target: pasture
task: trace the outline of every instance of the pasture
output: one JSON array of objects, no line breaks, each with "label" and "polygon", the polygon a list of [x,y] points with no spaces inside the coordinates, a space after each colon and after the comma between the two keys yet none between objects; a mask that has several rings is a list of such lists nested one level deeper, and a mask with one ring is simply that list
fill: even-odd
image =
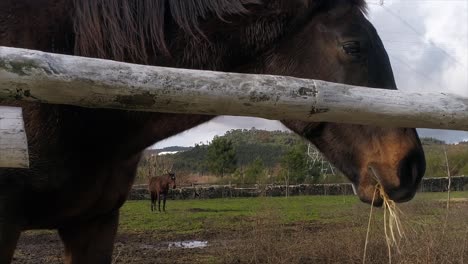
[{"label": "pasture", "polygon": [[[150,212],[150,201],[129,201],[123,207],[120,213],[120,224],[113,257],[113,263],[363,263],[363,253],[370,207],[362,203],[354,196],[300,196],[285,198],[253,198],[198,200],[168,200],[166,213]],[[468,192],[453,192],[448,218],[446,222],[446,193],[418,193],[415,199],[399,206],[404,213],[402,219],[405,229],[406,239],[400,242],[400,254],[395,249],[392,255],[392,263],[463,263],[468,261]],[[62,263],[62,246],[55,231],[30,231],[22,234],[13,263]],[[383,209],[375,209],[370,232],[366,263],[388,263],[388,256],[383,227]],[[202,248],[183,248],[178,242],[194,240],[200,241]]]}]

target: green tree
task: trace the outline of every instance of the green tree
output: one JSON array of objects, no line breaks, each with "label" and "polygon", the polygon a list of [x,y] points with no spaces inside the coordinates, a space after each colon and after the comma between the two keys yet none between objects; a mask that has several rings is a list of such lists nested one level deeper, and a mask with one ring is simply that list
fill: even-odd
[{"label": "green tree", "polygon": [[245,170],[244,175],[244,183],[249,184],[254,184],[259,182],[265,175],[265,167],[262,160],[258,157],[255,160],[249,164]]},{"label": "green tree", "polygon": [[206,162],[211,172],[222,177],[226,174],[231,173],[235,170],[236,166],[236,152],[233,145],[232,141],[222,137],[215,137],[211,143],[208,148],[207,158]]},{"label": "green tree", "polygon": [[282,158],[281,163],[283,170],[283,175],[287,175],[286,181],[293,183],[303,183],[310,178],[311,178],[313,169],[309,166],[308,162],[307,151],[307,145],[303,143],[293,146]]},{"label": "green tree", "polygon": [[195,144],[195,146],[189,150],[180,152],[173,155],[175,160],[174,165],[174,170],[180,172],[191,173],[195,173],[199,175],[205,175],[209,170],[208,165],[206,161],[207,159],[208,145],[199,144]]}]

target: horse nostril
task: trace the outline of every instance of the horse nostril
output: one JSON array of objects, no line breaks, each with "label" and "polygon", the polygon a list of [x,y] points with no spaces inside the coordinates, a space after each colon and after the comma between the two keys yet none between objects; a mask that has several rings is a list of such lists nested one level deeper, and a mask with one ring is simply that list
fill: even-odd
[{"label": "horse nostril", "polygon": [[416,190],[405,188],[398,188],[396,189],[386,190],[388,196],[393,200],[400,203],[409,201],[410,200],[415,196],[416,192]]},{"label": "horse nostril", "polygon": [[418,149],[411,152],[400,162],[399,167],[399,174],[398,174],[400,181],[400,188],[407,188],[415,191],[421,180],[425,172],[425,162],[424,153]]}]

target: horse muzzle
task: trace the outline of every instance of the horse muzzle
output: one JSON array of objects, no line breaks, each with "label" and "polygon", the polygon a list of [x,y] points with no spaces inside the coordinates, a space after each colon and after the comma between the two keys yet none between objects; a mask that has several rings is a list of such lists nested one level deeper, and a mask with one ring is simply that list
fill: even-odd
[{"label": "horse muzzle", "polygon": [[420,183],[425,172],[425,162],[424,153],[421,151],[412,151],[394,167],[375,164],[371,165],[365,177],[367,180],[360,182],[358,194],[363,202],[372,203],[372,199],[375,202],[372,204],[378,206],[382,204],[382,200],[380,190],[375,188],[380,184],[385,192],[385,193],[390,199],[398,203],[401,203],[409,201],[414,197],[418,189]]}]

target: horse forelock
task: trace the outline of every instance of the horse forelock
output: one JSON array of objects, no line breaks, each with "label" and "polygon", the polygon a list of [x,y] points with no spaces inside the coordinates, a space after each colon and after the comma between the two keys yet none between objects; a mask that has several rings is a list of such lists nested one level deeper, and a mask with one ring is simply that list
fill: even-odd
[{"label": "horse forelock", "polygon": [[166,33],[168,21],[168,17],[187,34],[193,37],[204,37],[204,33],[199,26],[200,21],[214,16],[222,20],[225,16],[247,14],[256,9],[249,10],[249,6],[262,6],[268,9],[276,9],[275,12],[288,12],[292,15],[296,12],[302,12],[304,8],[314,8],[320,6],[332,6],[344,2],[352,3],[364,13],[366,9],[365,0],[137,0],[73,0],[74,8],[75,54],[84,56],[95,57],[140,63],[148,63],[148,54],[170,55],[166,42]]}]

